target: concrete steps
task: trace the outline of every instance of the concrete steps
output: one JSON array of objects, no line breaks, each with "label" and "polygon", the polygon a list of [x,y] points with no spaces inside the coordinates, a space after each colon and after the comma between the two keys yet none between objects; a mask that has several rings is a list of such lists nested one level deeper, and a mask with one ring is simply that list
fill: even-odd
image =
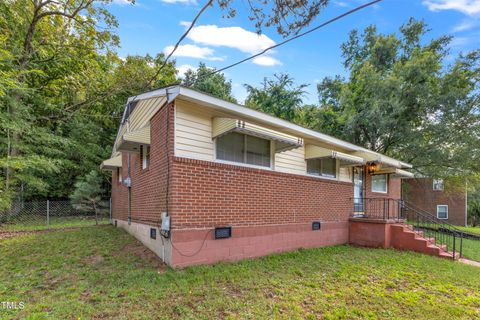
[{"label": "concrete steps", "polygon": [[[447,245],[437,245],[434,238],[425,238],[423,231],[414,231],[412,226],[401,224],[395,224],[391,226],[391,243],[392,247],[402,250],[410,250],[442,258],[453,259],[453,254],[447,251]],[[459,258],[459,254],[457,252],[455,259]]]}]

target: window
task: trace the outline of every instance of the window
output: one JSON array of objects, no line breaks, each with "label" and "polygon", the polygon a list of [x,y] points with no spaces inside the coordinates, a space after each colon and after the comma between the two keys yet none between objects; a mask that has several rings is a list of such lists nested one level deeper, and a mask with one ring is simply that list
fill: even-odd
[{"label": "window", "polygon": [[271,153],[270,140],[268,140],[238,133],[229,133],[216,139],[216,159],[242,163],[259,166],[267,167],[271,167]]},{"label": "window", "polygon": [[433,182],[433,190],[439,191],[443,191],[444,189],[444,187],[443,180],[439,179],[434,179]]},{"label": "window", "polygon": [[150,159],[150,146],[148,146],[142,145],[140,149],[140,154],[142,161],[142,169],[146,169],[149,167]]},{"label": "window", "polygon": [[440,219],[448,219],[448,205],[437,205],[437,218]]},{"label": "window", "polygon": [[307,173],[310,174],[320,176],[328,177],[332,178],[336,178],[336,159],[330,158],[318,158],[316,159],[308,159],[307,162]]},{"label": "window", "polygon": [[385,193],[387,192],[387,180],[388,182],[387,175],[385,174],[380,174],[376,175],[372,175],[371,177],[372,185],[372,192],[376,192]]},{"label": "window", "polygon": [[121,169],[123,168],[119,167],[121,168],[117,168],[117,173],[118,183],[121,183],[122,181],[122,173]]}]

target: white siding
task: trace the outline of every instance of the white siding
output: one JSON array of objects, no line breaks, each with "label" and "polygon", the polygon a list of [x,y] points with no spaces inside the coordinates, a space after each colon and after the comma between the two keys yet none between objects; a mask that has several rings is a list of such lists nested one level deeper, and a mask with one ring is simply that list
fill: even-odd
[{"label": "white siding", "polygon": [[306,165],[305,158],[304,147],[302,147],[275,154],[275,170],[282,172],[298,174],[306,174]]},{"label": "white siding", "polygon": [[[216,113],[210,109],[198,106],[186,101],[177,99],[175,103],[175,155],[181,157],[210,161],[214,161],[215,157],[214,141],[212,137],[213,118],[217,117],[228,117],[229,115]],[[274,170],[276,171],[294,174],[306,175],[305,147],[298,148],[279,153],[275,153],[274,166]],[[344,181],[351,182],[351,172],[350,168],[339,168],[338,179]]]},{"label": "white siding", "polygon": [[178,156],[198,159],[203,160],[213,161],[214,157],[214,147],[212,139],[212,119],[210,114],[196,110],[194,105],[177,99],[176,104],[175,142],[175,154]]},{"label": "white siding", "polygon": [[340,167],[339,170],[339,180],[342,181],[348,182],[352,182],[351,169],[350,167]]}]

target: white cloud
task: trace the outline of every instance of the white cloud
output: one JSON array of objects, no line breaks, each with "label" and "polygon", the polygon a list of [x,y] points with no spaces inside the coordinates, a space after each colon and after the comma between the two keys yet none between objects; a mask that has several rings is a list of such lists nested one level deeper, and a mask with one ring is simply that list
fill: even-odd
[{"label": "white cloud", "polygon": [[427,6],[429,10],[433,11],[450,10],[455,10],[463,13],[469,15],[473,15],[480,14],[480,0],[424,0],[422,3]]},{"label": "white cloud", "polygon": [[132,4],[131,3],[131,2],[127,0],[113,0],[112,3],[118,5],[123,6]]},{"label": "white cloud", "polygon": [[240,51],[253,54],[275,44],[274,41],[265,35],[259,35],[253,32],[248,31],[240,27],[219,27],[215,25],[204,25],[202,26],[194,27],[189,34],[188,37],[195,42],[207,45],[216,46],[221,46],[238,49]]},{"label": "white cloud", "polygon": [[191,4],[195,5],[197,4],[196,0],[160,0],[161,2],[169,4]]},{"label": "white cloud", "polygon": [[190,27],[191,23],[191,21],[180,21],[179,24],[180,26],[184,26],[186,28]]},{"label": "white cloud", "polygon": [[350,7],[350,4],[347,3],[342,1],[333,1],[334,4],[340,7]]},{"label": "white cloud", "polygon": [[[181,45],[177,48],[173,54],[173,56],[180,57],[188,57],[208,60],[215,61],[223,61],[223,58],[214,56],[214,50],[210,48],[206,47],[200,47],[195,45],[189,44]],[[174,48],[174,46],[166,46],[163,51],[166,55],[170,54]]]},{"label": "white cloud", "polygon": [[469,30],[474,28],[480,25],[480,21],[470,19],[462,21],[460,24],[456,25],[453,29],[453,32],[460,32]]},{"label": "white cloud", "polygon": [[178,72],[178,76],[180,77],[184,77],[186,72],[189,70],[196,70],[196,68],[191,65],[187,64],[182,64],[184,65],[181,65],[176,68]]},{"label": "white cloud", "polygon": [[[239,50],[242,52],[250,54],[256,54],[273,45],[276,43],[266,35],[258,35],[257,33],[251,32],[240,27],[219,27],[215,25],[201,25],[193,28],[189,33],[188,38],[195,42],[200,44],[218,47],[226,47]],[[252,60],[256,64],[264,66],[271,66],[280,64],[280,61],[267,55],[263,55]]]},{"label": "white cloud", "polygon": [[254,63],[258,65],[265,66],[269,66],[280,65],[281,63],[280,61],[272,57],[263,55],[261,56],[256,57],[251,61]]}]

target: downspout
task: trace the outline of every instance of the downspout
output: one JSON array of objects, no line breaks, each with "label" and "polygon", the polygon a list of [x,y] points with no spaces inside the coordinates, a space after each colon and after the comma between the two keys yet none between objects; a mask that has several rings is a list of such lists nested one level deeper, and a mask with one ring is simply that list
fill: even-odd
[{"label": "downspout", "polygon": [[127,179],[128,179],[127,183],[128,191],[128,225],[131,225],[131,218],[132,220],[131,213],[131,190],[131,154],[132,153],[128,152],[128,175]]}]

